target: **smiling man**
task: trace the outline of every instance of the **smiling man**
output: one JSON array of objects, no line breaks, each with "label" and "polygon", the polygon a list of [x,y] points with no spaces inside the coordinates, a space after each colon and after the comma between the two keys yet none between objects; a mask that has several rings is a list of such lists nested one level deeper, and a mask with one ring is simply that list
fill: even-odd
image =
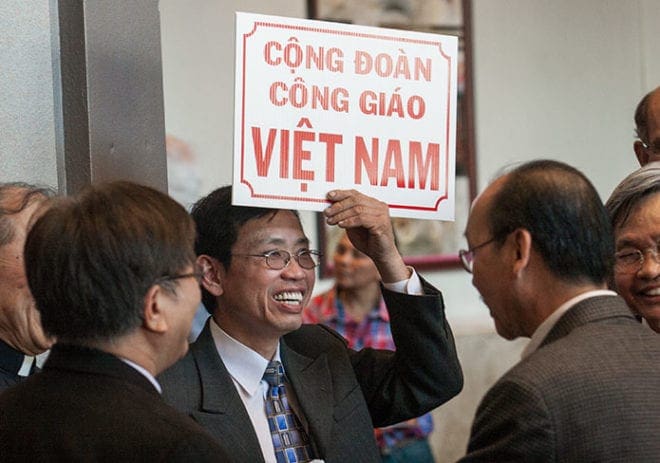
[{"label": "smiling man", "polygon": [[660,461],[660,403],[656,400],[660,386],[660,339],[651,330],[637,322],[622,299],[606,288],[614,256],[613,236],[608,216],[595,189],[584,175],[568,165],[554,161],[535,161],[520,166],[496,180],[476,199],[469,216],[466,231],[469,249],[460,252],[463,264],[472,275],[472,281],[490,310],[497,331],[503,338],[531,337],[520,362],[505,374],[488,392],[480,404],[473,424],[467,454],[461,462],[509,462]]},{"label": "smiling man", "polygon": [[654,331],[660,333],[660,161],[647,165],[626,177],[615,189],[606,204],[614,229],[616,254],[615,255],[614,280],[615,288],[635,313],[642,317]]},{"label": "smiling man", "polygon": [[194,206],[192,214],[197,226],[196,259],[203,271],[203,301],[212,316],[187,356],[160,377],[167,401],[199,422],[241,462],[303,462],[315,459],[328,462],[379,462],[380,458],[372,427],[389,425],[425,413],[456,395],[462,387],[462,377],[451,331],[447,323],[440,293],[405,265],[395,245],[387,204],[353,191],[335,190],[328,195],[331,205],[325,212],[327,223],[345,228],[354,246],[372,258],[382,278],[384,298],[389,311],[397,352],[367,349],[356,351],[348,348],[345,340],[333,331],[320,325],[302,325],[302,313],[312,294],[319,254],[310,248],[297,214],[293,211],[231,206],[231,186],[216,190]]}]

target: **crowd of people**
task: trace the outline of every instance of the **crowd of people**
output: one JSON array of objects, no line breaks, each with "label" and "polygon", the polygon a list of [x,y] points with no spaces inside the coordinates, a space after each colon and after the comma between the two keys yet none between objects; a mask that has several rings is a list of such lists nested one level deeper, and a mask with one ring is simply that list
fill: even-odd
[{"label": "crowd of people", "polygon": [[[57,198],[51,190],[17,182],[0,185],[0,461],[50,461],[393,462],[433,462],[428,437],[434,427],[430,412],[462,391],[463,377],[441,292],[402,260],[386,204],[354,190],[331,190],[324,221],[343,230],[333,254],[335,285],[313,298],[316,270],[322,256],[311,247],[296,211],[231,205],[231,186],[220,187],[195,203],[190,214],[172,198],[151,188],[122,180],[89,186],[77,195]],[[638,139],[632,147],[642,167],[624,178],[604,204],[590,181],[579,170],[559,161],[539,160],[516,166],[493,181],[473,202],[465,231],[468,247],[458,255],[492,316],[497,333],[505,339],[530,338],[520,361],[494,384],[484,397],[476,413],[464,461],[657,461],[660,457],[660,407],[654,399],[660,388],[660,249],[660,87],[642,98],[635,114]],[[189,345],[188,338],[200,300],[210,315],[198,338]],[[42,367],[37,360],[43,351],[50,351]]]}]

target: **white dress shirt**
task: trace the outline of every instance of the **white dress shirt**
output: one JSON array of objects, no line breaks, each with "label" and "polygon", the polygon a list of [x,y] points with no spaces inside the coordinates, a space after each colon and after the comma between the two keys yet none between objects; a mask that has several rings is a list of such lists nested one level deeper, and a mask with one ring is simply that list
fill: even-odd
[{"label": "white dress shirt", "polygon": [[[216,324],[215,320],[211,317],[210,324],[211,333],[218,353],[228,371],[249,416],[258,439],[266,463],[276,463],[274,448],[265,410],[265,400],[269,385],[262,378],[269,361],[256,352],[230,336]],[[279,344],[273,360],[280,360]],[[291,395],[293,391],[287,389],[287,396]]]},{"label": "white dress shirt", "polygon": [[122,361],[136,370],[144,376],[154,387],[162,395],[162,389],[159,383],[151,373],[141,366],[127,359],[122,357],[117,357]]}]

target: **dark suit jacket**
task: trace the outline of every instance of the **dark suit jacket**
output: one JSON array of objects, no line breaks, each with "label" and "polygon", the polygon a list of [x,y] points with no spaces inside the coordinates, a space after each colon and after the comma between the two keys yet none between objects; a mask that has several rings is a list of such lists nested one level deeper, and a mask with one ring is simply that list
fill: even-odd
[{"label": "dark suit jacket", "polygon": [[[451,331],[445,318],[441,295],[436,289],[424,282],[425,296],[411,296],[383,290],[391,318],[392,333],[397,348],[396,352],[367,349],[357,352],[347,348],[345,340],[335,332],[320,325],[306,325],[282,338],[280,352],[284,366],[301,408],[318,457],[328,462],[380,462],[372,427],[393,424],[424,413],[440,405],[458,393],[462,386],[462,376]],[[224,446],[232,446],[239,461],[264,462],[252,424],[229,374],[218,354],[208,324],[185,358],[175,365],[160,378],[166,400],[180,410],[190,415]]]},{"label": "dark suit jacket", "polygon": [[637,322],[621,298],[613,296],[589,298],[579,303],[563,315],[547,336],[539,349],[506,373],[486,395],[478,409],[464,462],[489,461],[578,462],[596,461],[647,462],[660,462],[660,336]]},{"label": "dark suit jacket", "polygon": [[5,391],[0,397],[0,461],[5,462],[83,461],[108,462],[194,462],[229,461],[216,443],[196,424],[167,405],[151,383],[135,369],[113,356],[101,351],[70,346],[56,345],[40,374],[32,376],[26,381]]}]

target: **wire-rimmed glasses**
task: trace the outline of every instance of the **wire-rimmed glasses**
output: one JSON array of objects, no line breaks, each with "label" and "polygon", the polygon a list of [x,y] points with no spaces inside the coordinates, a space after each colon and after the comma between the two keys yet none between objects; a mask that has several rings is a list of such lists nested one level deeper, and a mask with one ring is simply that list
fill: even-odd
[{"label": "wire-rimmed glasses", "polygon": [[232,254],[232,256],[255,257],[265,258],[266,264],[270,269],[277,270],[281,270],[288,266],[292,258],[293,258],[297,261],[298,265],[304,269],[313,269],[320,264],[322,254],[316,250],[303,249],[294,254],[292,254],[285,250],[273,250],[259,254]]},{"label": "wire-rimmed glasses", "polygon": [[480,244],[475,246],[468,249],[462,249],[458,252],[461,263],[466,271],[472,274],[475,251],[495,241],[497,239],[494,237]]}]

